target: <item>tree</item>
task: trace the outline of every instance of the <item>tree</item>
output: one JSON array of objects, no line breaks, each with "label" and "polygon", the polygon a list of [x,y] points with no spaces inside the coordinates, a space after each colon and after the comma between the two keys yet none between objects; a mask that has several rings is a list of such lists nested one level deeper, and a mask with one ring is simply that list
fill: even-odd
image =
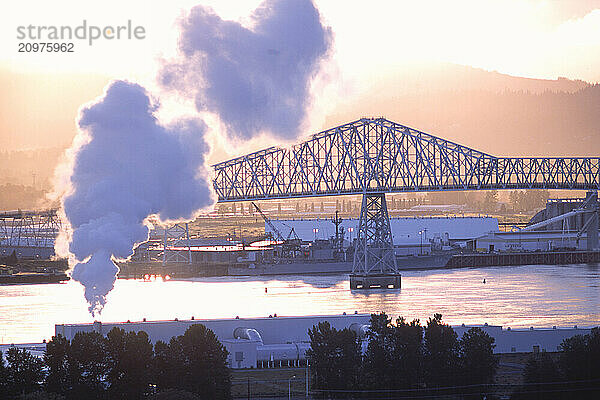
[{"label": "tree", "polygon": [[108,370],[108,365],[106,339],[100,334],[96,332],[77,332],[71,342],[70,350],[68,359],[69,367],[69,378],[72,383],[71,397],[76,398],[80,398],[93,399],[102,397],[106,388],[106,378]]},{"label": "tree", "polygon": [[54,336],[46,345],[46,351],[43,358],[47,368],[47,374],[45,382],[45,388],[49,393],[65,394],[71,389],[72,385],[69,374],[69,364],[68,360],[70,349],[70,343],[63,335]]},{"label": "tree", "polygon": [[425,331],[424,340],[424,354],[425,378],[427,386],[434,387],[454,386],[459,365],[459,345],[456,332],[449,325],[442,323],[442,314],[435,314],[433,318],[429,318]]},{"label": "tree", "polygon": [[[460,341],[460,360],[462,372],[462,383],[466,385],[481,385],[493,383],[494,377],[498,364],[498,360],[494,357],[493,352],[495,339],[482,330],[481,328],[473,327],[464,333]],[[473,390],[478,393],[482,392],[482,388],[478,387]]]},{"label": "tree", "polygon": [[479,193],[478,193],[471,191],[464,194],[465,203],[471,210],[475,210],[479,209],[480,205],[479,197]]},{"label": "tree", "polygon": [[514,210],[518,212],[523,212],[537,209],[545,207],[545,205],[550,196],[549,190],[537,190],[515,190],[510,192],[509,196],[509,200]]},{"label": "tree", "polygon": [[496,211],[498,200],[498,191],[496,190],[492,190],[490,191],[486,191],[484,202],[483,206],[485,211],[489,212],[493,212]]},{"label": "tree", "polygon": [[185,391],[179,390],[167,390],[152,395],[146,398],[149,400],[201,400],[202,398],[196,394]]},{"label": "tree", "polygon": [[107,377],[110,398],[137,399],[141,398],[149,392],[151,377],[150,369],[153,357],[153,347],[145,331],[133,332],[125,332],[123,329],[113,328],[107,335],[108,368]]},{"label": "tree", "polygon": [[405,389],[419,387],[422,381],[423,361],[423,330],[418,320],[407,323],[403,317],[399,317],[394,325],[385,313],[371,315],[371,327],[368,334],[369,342],[363,360],[363,375],[366,387],[374,390],[389,389]]},{"label": "tree", "polygon": [[154,370],[161,368],[166,368],[156,376],[157,385],[161,390],[170,389],[181,389],[198,394],[201,399],[231,399],[231,391],[230,371],[227,365],[228,352],[218,340],[213,331],[200,324],[194,324],[187,329],[184,335],[172,338],[168,345],[162,342],[158,342],[155,347],[155,355]]},{"label": "tree", "polygon": [[44,378],[43,365],[42,360],[37,357],[32,355],[28,350],[12,347],[7,350],[6,357],[8,366],[6,368],[6,376],[7,392],[14,394],[26,394],[37,390]]},{"label": "tree", "polygon": [[65,396],[55,393],[48,392],[42,391],[38,391],[27,394],[19,396],[19,400],[65,400]]},{"label": "tree", "polygon": [[335,397],[344,397],[345,393],[335,392],[337,390],[351,390],[357,387],[361,361],[361,348],[360,343],[355,333],[348,329],[338,330],[330,326],[329,322],[325,321],[308,330],[311,345],[306,354],[309,361],[315,388],[323,390],[332,390],[329,394]]},{"label": "tree", "polygon": [[392,368],[395,372],[394,387],[400,389],[407,389],[420,387],[423,380],[424,352],[423,341],[423,328],[417,318],[409,323],[402,317],[396,319],[396,323],[392,330]]},{"label": "tree", "polygon": [[391,388],[393,378],[392,377],[393,373],[390,367],[391,357],[391,319],[383,312],[379,314],[371,314],[370,327],[367,334],[368,342],[367,348],[363,358],[363,377],[365,388],[373,390]]},{"label": "tree", "polygon": [[560,347],[562,351],[559,363],[567,381],[578,381],[578,383],[571,384],[570,388],[578,393],[581,398],[596,398],[600,381],[600,328],[597,327],[592,329],[590,333],[586,335],[577,335],[566,339],[562,342]]},{"label": "tree", "polygon": [[227,364],[228,351],[219,341],[213,331],[200,324],[195,324],[188,328],[183,336],[180,337],[181,345],[187,358],[186,360],[185,383],[184,388],[201,395],[201,397],[208,399],[227,399],[231,398],[231,392],[230,371]]},{"label": "tree", "polygon": [[542,353],[532,354],[529,358],[526,364],[523,376],[525,385],[516,390],[512,395],[510,399],[517,400],[530,400],[528,399],[545,400],[563,399],[563,395],[560,391],[562,385],[554,384],[563,380],[560,372],[556,364],[549,354],[544,352]]},{"label": "tree", "polygon": [[152,365],[152,374],[154,382],[160,390],[173,389],[178,387],[178,378],[183,373],[184,363],[184,357],[181,351],[176,353],[175,349],[177,348],[178,342],[172,338],[169,344],[162,341],[156,341],[154,348],[154,357]]},{"label": "tree", "polygon": [[7,393],[8,387],[8,372],[6,368],[2,351],[0,351],[0,394],[3,393]]}]

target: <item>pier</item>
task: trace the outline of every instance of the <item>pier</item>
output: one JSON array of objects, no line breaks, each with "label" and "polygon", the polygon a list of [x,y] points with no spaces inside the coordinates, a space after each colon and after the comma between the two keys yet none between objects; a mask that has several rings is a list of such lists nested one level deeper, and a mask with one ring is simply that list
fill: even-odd
[{"label": "pier", "polygon": [[447,264],[447,268],[470,267],[503,266],[532,265],[547,265],[570,264],[577,264],[596,263],[600,262],[600,251],[574,250],[572,251],[549,251],[543,252],[539,251],[531,252],[480,253],[473,253],[453,255]]}]

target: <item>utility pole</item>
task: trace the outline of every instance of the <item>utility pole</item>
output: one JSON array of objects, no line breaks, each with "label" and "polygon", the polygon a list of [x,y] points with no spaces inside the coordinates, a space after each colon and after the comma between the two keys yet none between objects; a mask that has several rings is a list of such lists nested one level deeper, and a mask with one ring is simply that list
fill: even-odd
[{"label": "utility pole", "polygon": [[306,392],[305,394],[307,400],[309,396],[309,363],[307,359],[306,364]]},{"label": "utility pole", "polygon": [[297,375],[294,375],[288,379],[288,400],[291,400],[291,380],[297,377],[295,376]]}]

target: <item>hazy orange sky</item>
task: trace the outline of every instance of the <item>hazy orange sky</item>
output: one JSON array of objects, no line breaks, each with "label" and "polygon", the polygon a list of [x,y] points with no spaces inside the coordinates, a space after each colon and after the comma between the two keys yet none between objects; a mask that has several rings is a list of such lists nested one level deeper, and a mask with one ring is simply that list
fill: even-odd
[{"label": "hazy orange sky", "polygon": [[[322,129],[327,115],[335,114],[340,104],[387,80],[400,70],[404,71],[438,63],[450,63],[471,66],[517,76],[551,79],[564,77],[592,82],[600,82],[600,0],[554,1],[525,0],[477,1],[324,1],[315,1],[325,24],[332,27],[335,37],[335,52],[315,87],[316,96],[310,116],[310,127]],[[199,2],[187,0],[163,1],[101,1],[59,0],[51,1],[14,1],[4,5],[0,17],[0,81],[2,92],[0,96],[0,148],[4,150],[68,145],[75,132],[75,121],[78,106],[101,95],[103,86],[112,78],[124,78],[141,83],[153,90],[157,90],[154,80],[159,59],[175,55],[177,39],[176,20],[183,12]],[[80,25],[83,19],[98,26],[125,24],[129,20],[145,28],[147,38],[140,40],[100,41],[91,46],[77,42],[74,54],[43,54],[17,53],[17,26],[38,25]],[[259,1],[208,1],[222,17],[249,23],[248,17]]]}]

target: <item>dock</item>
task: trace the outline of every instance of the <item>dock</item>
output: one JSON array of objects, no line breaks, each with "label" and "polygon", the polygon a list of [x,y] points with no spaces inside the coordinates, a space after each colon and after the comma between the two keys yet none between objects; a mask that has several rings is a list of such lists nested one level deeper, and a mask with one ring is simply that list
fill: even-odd
[{"label": "dock", "polygon": [[518,252],[469,253],[453,255],[451,259],[448,261],[447,268],[469,267],[504,266],[533,265],[549,265],[600,263],[600,251],[574,250],[568,251],[548,251]]}]

